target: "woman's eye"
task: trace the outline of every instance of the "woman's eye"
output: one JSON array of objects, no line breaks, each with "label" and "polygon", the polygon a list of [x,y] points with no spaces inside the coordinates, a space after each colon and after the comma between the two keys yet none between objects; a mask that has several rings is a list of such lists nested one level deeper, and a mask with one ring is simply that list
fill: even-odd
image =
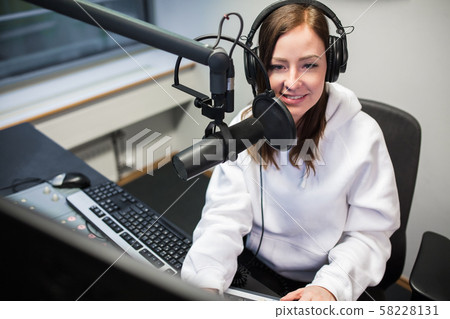
[{"label": "woman's eye", "polygon": [[283,65],[279,65],[273,64],[271,65],[270,66],[270,70],[282,70],[284,68]]},{"label": "woman's eye", "polygon": [[318,65],[314,63],[308,63],[310,64],[305,64],[304,67],[306,69],[311,69],[317,67]]}]

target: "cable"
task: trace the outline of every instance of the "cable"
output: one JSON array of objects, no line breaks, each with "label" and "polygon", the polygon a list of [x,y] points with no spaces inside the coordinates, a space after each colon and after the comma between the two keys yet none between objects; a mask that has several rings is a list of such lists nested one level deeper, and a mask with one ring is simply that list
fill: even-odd
[{"label": "cable", "polygon": [[[99,236],[99,232],[88,220],[84,219],[86,228],[89,232],[91,234],[95,236],[100,239],[105,240],[107,239],[100,235]],[[93,229],[91,228],[92,226],[93,228]]]},{"label": "cable", "polygon": [[[263,187],[262,164],[262,158],[260,155],[260,163],[259,167],[260,177],[260,189],[261,211],[261,234],[259,243],[258,247],[256,251],[250,259],[243,265],[238,265],[238,268],[232,281],[232,285],[235,287],[242,288],[246,285],[248,277],[251,273],[248,268],[253,262],[256,259],[261,247],[263,239],[265,227],[264,220],[263,197]],[[259,263],[259,267],[261,267]]]},{"label": "cable", "polygon": [[[243,43],[238,40],[242,38],[241,33],[242,33],[243,23],[242,17],[236,13],[231,13],[224,16],[219,27],[219,34],[213,34],[200,36],[193,39],[196,41],[200,41],[208,39],[216,39],[216,42],[213,47],[217,46],[220,40],[225,40],[233,43],[229,56],[230,58],[236,45],[239,46],[250,54],[258,64],[265,80],[266,87],[270,88],[270,83],[268,75],[265,66],[256,53]],[[222,30],[221,26],[224,19],[228,19],[228,15],[234,15],[238,16],[241,21],[241,25],[238,38],[232,38],[221,34]],[[179,71],[181,63],[183,56],[178,56],[175,64],[174,71],[174,82],[173,87],[177,88],[191,95],[200,99],[208,99],[208,96],[202,93],[186,87],[180,84],[179,77]],[[257,95],[253,87],[253,95],[255,96]]]},{"label": "cable", "polygon": [[263,186],[262,167],[262,158],[260,155],[260,163],[259,167],[260,173],[260,196],[261,204],[260,202],[261,210],[261,235],[259,244],[257,249],[254,255],[255,259],[258,254],[261,247],[265,229],[264,220],[263,198]]},{"label": "cable", "polygon": [[[231,42],[235,43],[250,54],[255,60],[258,64],[265,80],[266,87],[270,87],[270,83],[268,75],[265,67],[263,63],[256,53],[254,52],[248,47],[245,44],[230,37],[221,35],[221,39]],[[181,62],[183,57],[179,56],[175,64],[174,71],[174,83],[179,85],[179,70]],[[193,40],[200,41],[218,37],[214,34],[209,34],[211,35],[207,35],[199,36]],[[256,95],[255,91],[253,95]]]},{"label": "cable", "polygon": [[0,188],[0,191],[4,190],[9,189],[11,188],[13,193],[15,193],[18,191],[17,188],[19,186],[30,183],[39,183],[46,182],[46,180],[39,178],[29,177],[31,178],[24,178],[20,179],[18,178],[14,179],[11,185]]},{"label": "cable", "polygon": [[235,15],[239,18],[240,22],[240,28],[238,34],[238,36],[236,37],[232,46],[229,53],[229,57],[231,58],[235,47],[237,43],[239,38],[241,37],[243,29],[243,25],[244,23],[242,17],[239,13],[233,12],[231,13],[225,14],[222,18],[219,24],[218,33],[216,42],[213,46],[213,48],[216,48],[220,41],[222,37],[222,30],[225,19],[228,20],[230,15]]}]

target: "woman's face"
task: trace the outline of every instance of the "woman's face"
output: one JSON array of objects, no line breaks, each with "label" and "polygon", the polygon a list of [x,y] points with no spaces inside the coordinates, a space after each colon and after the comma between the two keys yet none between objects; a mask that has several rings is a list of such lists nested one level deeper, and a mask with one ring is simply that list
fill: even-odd
[{"label": "woman's face", "polygon": [[287,107],[292,115],[296,124],[304,114],[317,103],[323,92],[327,65],[326,64],[326,57],[324,44],[313,30],[304,23],[279,37],[274,49],[273,54],[268,72],[271,86],[276,95]]}]

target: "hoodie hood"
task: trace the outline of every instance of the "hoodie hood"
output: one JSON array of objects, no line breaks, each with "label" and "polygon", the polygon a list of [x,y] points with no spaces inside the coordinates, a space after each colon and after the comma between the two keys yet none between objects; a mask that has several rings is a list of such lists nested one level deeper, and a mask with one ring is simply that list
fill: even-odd
[{"label": "hoodie hood", "polygon": [[336,130],[345,125],[349,121],[357,114],[361,111],[361,105],[358,99],[354,93],[350,90],[337,83],[326,83],[326,88],[328,95],[328,100],[326,112],[325,116],[327,121],[325,133],[330,132]]}]

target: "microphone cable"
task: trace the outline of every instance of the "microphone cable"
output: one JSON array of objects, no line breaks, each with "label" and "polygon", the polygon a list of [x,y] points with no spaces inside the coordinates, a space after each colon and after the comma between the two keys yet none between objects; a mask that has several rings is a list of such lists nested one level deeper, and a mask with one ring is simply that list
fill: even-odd
[{"label": "microphone cable", "polygon": [[217,39],[214,45],[213,44],[213,48],[216,48],[222,38],[222,30],[224,21],[230,19],[230,15],[235,15],[239,18],[240,22],[240,27],[238,32],[238,36],[235,38],[232,46],[229,53],[229,56],[231,59],[234,49],[238,42],[238,39],[241,37],[243,29],[243,24],[244,24],[242,16],[238,13],[234,12],[226,14],[225,14],[220,21],[218,30]]},{"label": "microphone cable", "polygon": [[[221,35],[220,38],[221,40],[225,40],[233,43],[233,45],[238,45],[244,50],[248,52],[255,60],[258,64],[265,80],[266,87],[270,87],[270,82],[268,74],[263,63],[256,53],[254,52],[248,47],[243,43],[236,38],[232,38],[227,36]],[[179,71],[181,63],[183,57],[179,56],[176,61],[174,68],[174,87],[180,84],[179,77]],[[216,34],[208,34],[197,37],[193,40],[202,41],[208,39],[216,38],[219,36]],[[197,97],[201,97],[199,94],[195,95],[196,94],[190,94]],[[255,91],[254,94],[255,96]],[[206,97],[208,96],[203,96]]]},{"label": "microphone cable", "polygon": [[[213,47],[214,48],[218,45],[221,40],[225,40],[233,43],[229,54],[230,60],[236,45],[240,46],[241,48],[252,56],[257,63],[263,75],[265,82],[266,87],[270,88],[270,83],[267,71],[263,63],[256,53],[242,42],[238,40],[246,37],[242,35],[243,25],[243,21],[242,16],[238,13],[232,13],[226,14],[223,16],[219,25],[219,34],[208,34],[196,37],[194,40],[199,42],[208,39],[217,39]],[[175,63],[174,70],[173,87],[183,91],[197,98],[202,99],[208,99],[208,96],[202,93],[186,87],[180,83],[179,76],[179,71],[181,63],[183,57],[179,55]],[[234,38],[228,36],[222,35],[223,22],[226,18],[228,20],[230,15],[236,15],[240,20],[240,29],[238,33],[238,37]],[[255,97],[256,93],[253,88],[253,94]]]}]

